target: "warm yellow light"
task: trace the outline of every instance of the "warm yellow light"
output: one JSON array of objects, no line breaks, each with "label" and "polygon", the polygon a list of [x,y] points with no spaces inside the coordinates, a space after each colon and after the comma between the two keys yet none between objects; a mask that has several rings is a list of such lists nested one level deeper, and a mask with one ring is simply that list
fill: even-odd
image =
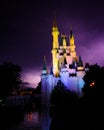
[{"label": "warm yellow light", "polygon": [[90,87],[94,87],[95,86],[95,82],[91,82],[90,85]]},{"label": "warm yellow light", "polygon": [[59,32],[57,27],[53,27],[52,29],[53,41],[53,48],[58,48],[58,38]]},{"label": "warm yellow light", "polygon": [[73,35],[70,39],[70,45],[74,45],[74,38]]},{"label": "warm yellow light", "polygon": [[59,33],[58,28],[57,26],[53,26],[52,30],[53,42],[52,56],[53,64],[53,70],[54,76],[58,76],[59,74],[58,61],[57,51],[59,47],[58,37]]}]

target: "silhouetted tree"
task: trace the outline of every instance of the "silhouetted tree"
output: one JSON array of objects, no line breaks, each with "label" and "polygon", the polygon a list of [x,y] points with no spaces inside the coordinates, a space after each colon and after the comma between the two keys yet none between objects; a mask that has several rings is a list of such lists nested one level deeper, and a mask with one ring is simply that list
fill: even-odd
[{"label": "silhouetted tree", "polygon": [[19,90],[19,86],[21,82],[21,72],[22,70],[20,66],[16,64],[16,65],[10,62],[6,62],[1,65],[0,66],[0,96],[3,97],[7,96],[8,95],[14,91],[18,91]]},{"label": "silhouetted tree", "polygon": [[67,90],[67,86],[66,88],[63,83],[59,80],[59,81],[52,91],[51,95],[50,102],[52,106],[54,106],[58,107],[56,106],[60,107],[58,106],[65,107],[63,106],[68,105],[68,103],[72,103],[77,99],[77,95],[73,92],[71,92],[68,88]]},{"label": "silhouetted tree", "polygon": [[37,94],[41,94],[41,81],[40,81],[35,89],[34,93],[35,92]]},{"label": "silhouetted tree", "polygon": [[[78,97],[76,93],[72,92],[64,86],[62,82],[60,81],[59,81],[52,91],[50,101],[51,105],[50,106],[50,116],[52,117],[52,121],[50,126],[50,130],[61,129],[59,130],[67,129],[65,128],[69,129],[69,125],[71,129],[73,125],[73,122],[74,124],[76,119],[77,121],[77,110],[78,104],[77,106],[78,98]],[[70,125],[69,123],[70,121]]]},{"label": "silhouetted tree", "polygon": [[102,95],[104,83],[104,67],[100,67],[99,65],[95,64],[94,65],[90,65],[89,67],[89,71],[87,71],[85,76],[84,77],[85,85],[83,89],[84,95],[88,97],[90,96],[90,101],[92,96],[93,99],[101,97],[103,94]]},{"label": "silhouetted tree", "polygon": [[[83,89],[84,95],[80,100],[80,108],[82,109],[80,109],[83,116],[81,117],[86,120],[84,121],[82,119],[82,123],[86,126],[87,129],[92,128],[93,128],[93,129],[98,127],[101,128],[102,126],[102,120],[103,116],[102,116],[104,113],[104,109],[103,105],[104,99],[103,89],[104,85],[104,67],[100,67],[99,65],[95,64],[94,65],[90,65],[89,67],[89,71],[87,71],[85,76],[84,77],[85,85]],[[87,119],[89,120],[87,122],[86,118]]]}]

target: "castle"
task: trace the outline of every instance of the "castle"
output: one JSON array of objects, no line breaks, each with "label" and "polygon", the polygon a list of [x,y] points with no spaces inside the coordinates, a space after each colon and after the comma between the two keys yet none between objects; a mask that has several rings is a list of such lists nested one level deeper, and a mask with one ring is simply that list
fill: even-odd
[{"label": "castle", "polygon": [[44,103],[47,102],[48,102],[50,94],[55,85],[57,85],[58,81],[60,80],[64,85],[65,86],[70,90],[76,92],[79,96],[83,96],[82,89],[84,85],[84,81],[83,78],[88,68],[86,68],[83,64],[83,60],[82,62],[81,56],[77,56],[76,52],[75,48],[76,50],[74,35],[72,30],[71,28],[69,37],[68,41],[66,35],[62,35],[61,33],[60,39],[61,39],[59,44],[59,33],[60,35],[57,24],[55,18],[53,24],[52,29],[52,34],[53,40],[52,47],[53,45],[52,49],[51,54],[52,52],[52,65],[49,73],[48,73],[45,60],[43,65],[41,77],[42,95],[42,99]]}]

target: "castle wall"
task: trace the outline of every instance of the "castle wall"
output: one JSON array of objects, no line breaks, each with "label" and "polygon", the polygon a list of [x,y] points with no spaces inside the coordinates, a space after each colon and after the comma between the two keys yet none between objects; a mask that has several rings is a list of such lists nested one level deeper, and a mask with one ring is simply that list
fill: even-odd
[{"label": "castle wall", "polygon": [[48,83],[47,85],[48,81],[47,80],[47,75],[42,75],[41,81],[42,91],[42,99],[41,103],[42,101],[42,106],[46,106],[48,101],[47,102],[48,98],[48,94],[47,96],[48,92],[47,94]]},{"label": "castle wall", "polygon": [[[82,90],[82,89],[84,85],[84,80],[80,77],[73,76],[69,76],[67,75],[68,73],[65,75],[64,73],[62,76],[58,77],[51,76],[49,75],[47,79],[47,94],[49,99],[50,97],[50,95],[52,91],[57,84],[60,79],[62,82],[67,88],[68,89],[71,91],[72,91],[76,92],[79,96],[83,95]],[[44,90],[46,91],[45,88]]]}]

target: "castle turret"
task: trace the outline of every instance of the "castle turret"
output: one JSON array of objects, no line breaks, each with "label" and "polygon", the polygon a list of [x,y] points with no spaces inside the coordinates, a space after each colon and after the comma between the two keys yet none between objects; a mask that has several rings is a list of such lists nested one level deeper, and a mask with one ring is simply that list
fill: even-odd
[{"label": "castle turret", "polygon": [[54,76],[57,76],[55,77],[59,76],[59,72],[58,61],[58,52],[57,54],[59,46],[58,37],[59,33],[58,28],[56,23],[56,19],[55,17],[53,24],[52,30],[53,42],[52,55],[53,69]]},{"label": "castle turret", "polygon": [[49,92],[50,94],[53,88],[54,80],[53,71],[53,67],[51,65],[50,72],[48,78],[49,83],[48,81],[49,85]]},{"label": "castle turret", "polygon": [[42,89],[41,87],[42,91],[42,96],[41,100],[42,98],[41,104],[42,102],[42,106],[46,106],[48,101],[47,102],[48,99],[47,94],[47,90],[48,86],[47,83],[48,71],[46,65],[46,60],[44,56],[44,61],[42,69],[41,79],[41,83]]},{"label": "castle turret", "polygon": [[89,71],[89,63],[86,63],[85,66],[85,70],[86,72]]},{"label": "castle turret", "polygon": [[78,60],[77,67],[77,76],[83,78],[85,74],[85,69],[83,65],[83,62],[80,55]]},{"label": "castle turret", "polygon": [[66,56],[66,48],[67,44],[66,35],[62,35],[61,33],[61,40],[60,44],[58,57],[59,61],[59,69],[61,69],[61,68],[64,64],[64,60]]},{"label": "castle turret", "polygon": [[42,75],[47,75],[48,73],[48,71],[46,65],[46,60],[44,55],[44,61],[42,69]]},{"label": "castle turret", "polygon": [[83,62],[80,55],[79,58],[77,65],[77,70],[80,71],[84,71],[84,70]]},{"label": "castle turret", "polygon": [[62,35],[61,33],[61,46],[63,46],[63,49],[66,49],[67,44],[66,35]]},{"label": "castle turret", "polygon": [[70,54],[74,59],[76,57],[76,53],[75,49],[76,47],[74,41],[74,36],[71,28],[69,39],[70,43]]},{"label": "castle turret", "polygon": [[58,37],[59,33],[58,28],[56,22],[56,18],[55,16],[53,23],[52,31],[53,41],[53,49],[57,49],[56,48],[58,49],[59,45]]},{"label": "castle turret", "polygon": [[49,109],[49,106],[50,94],[52,90],[50,90],[49,82],[48,79],[49,75],[46,64],[46,60],[44,56],[43,68],[42,66],[41,82],[41,90],[42,94],[41,92],[41,98],[42,112],[42,116],[41,120],[42,130],[46,130],[47,129],[48,130],[50,125]]}]

